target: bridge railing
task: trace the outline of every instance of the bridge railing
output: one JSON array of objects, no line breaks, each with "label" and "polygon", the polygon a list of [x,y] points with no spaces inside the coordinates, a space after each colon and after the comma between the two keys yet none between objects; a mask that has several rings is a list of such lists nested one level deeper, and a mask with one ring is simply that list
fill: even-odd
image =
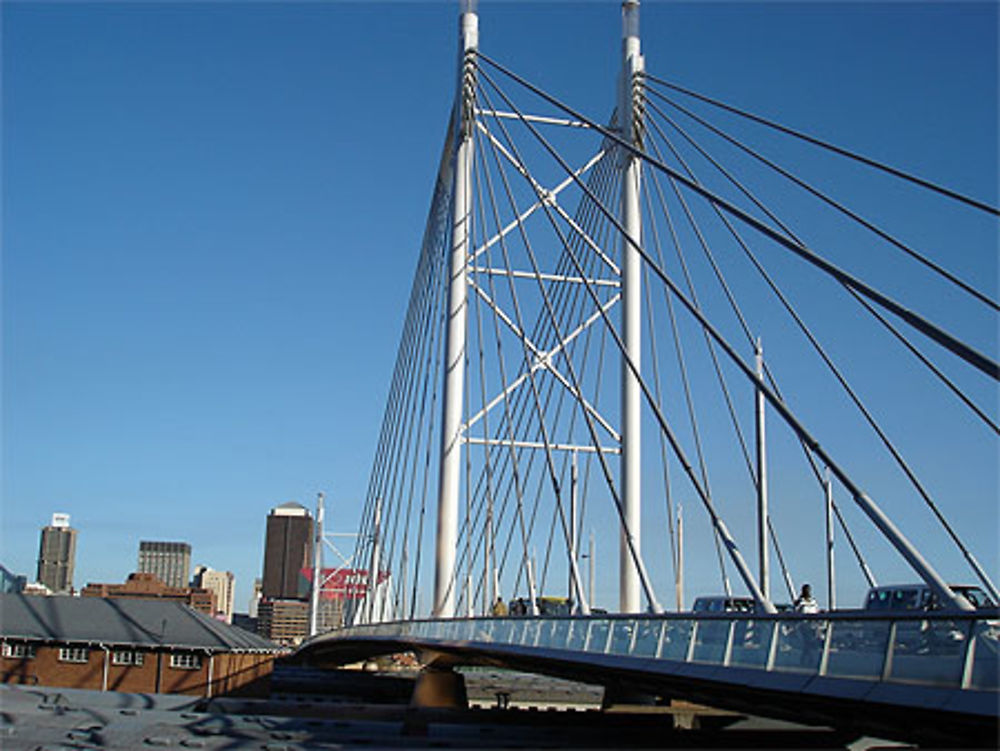
[{"label": "bridge railing", "polygon": [[869,681],[925,685],[945,688],[997,691],[1000,672],[1000,608],[972,613],[937,611],[923,613],[893,614],[846,611],[808,615],[721,614],[615,615],[584,617],[511,617],[393,622],[352,627],[327,634],[323,638],[389,638],[423,644],[589,653],[677,663],[686,663]]}]

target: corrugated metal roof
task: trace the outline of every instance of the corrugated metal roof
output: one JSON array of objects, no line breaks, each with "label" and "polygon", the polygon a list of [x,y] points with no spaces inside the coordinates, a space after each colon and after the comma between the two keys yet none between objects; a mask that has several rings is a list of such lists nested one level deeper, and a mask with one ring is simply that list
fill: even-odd
[{"label": "corrugated metal roof", "polygon": [[159,646],[228,651],[279,652],[282,647],[262,637],[221,622],[179,603],[152,600],[59,596],[48,597],[13,594],[0,594],[0,637],[47,641],[102,643],[108,645]]}]

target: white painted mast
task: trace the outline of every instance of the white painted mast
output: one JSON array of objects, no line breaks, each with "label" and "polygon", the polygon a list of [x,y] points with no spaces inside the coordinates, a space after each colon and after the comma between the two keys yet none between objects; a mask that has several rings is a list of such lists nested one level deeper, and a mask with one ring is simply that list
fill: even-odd
[{"label": "white painted mast", "polygon": [[[622,338],[627,356],[635,366],[634,372],[624,356],[622,361],[621,424],[621,490],[623,518],[620,547],[619,608],[621,612],[640,612],[640,578],[635,559],[641,551],[641,390],[639,380],[641,357],[641,258],[636,246],[642,243],[640,195],[641,168],[639,159],[632,154],[623,152],[624,168],[621,197],[622,224],[626,234],[622,239],[621,316]],[[623,37],[623,62],[619,111],[624,141],[640,148],[640,116],[633,94],[637,74],[643,70],[639,33],[639,0],[626,0],[622,5]]]},{"label": "white painted mast", "polygon": [[439,481],[433,616],[439,618],[453,618],[455,607],[455,559],[457,544],[462,435],[462,426],[467,306],[467,278],[472,196],[471,181],[473,158],[472,130],[474,117],[474,66],[470,56],[478,47],[478,19],[474,0],[462,0],[460,19],[460,57],[456,116],[458,120],[453,206],[452,243],[449,268],[448,311],[445,356],[445,373]]},{"label": "white painted mast", "polygon": [[320,600],[320,591],[322,586],[324,525],[324,495],[321,491],[317,496],[313,558],[313,567],[310,597],[310,608],[309,637],[315,636],[318,632],[318,615]]},{"label": "white painted mast", "polygon": [[382,499],[376,497],[374,513],[374,526],[370,566],[368,574],[367,599],[367,623],[375,623],[377,618],[381,621],[381,612],[376,616],[377,601],[379,594],[379,570],[381,566],[381,549],[382,541],[381,529]]},{"label": "white painted mast", "polygon": [[[757,514],[757,526],[759,573],[760,588],[765,600],[770,601],[770,577],[768,523],[768,486],[765,421],[765,397],[761,389],[757,387],[755,395],[756,433]],[[755,348],[755,361],[757,378],[763,383],[764,374],[762,342],[758,337]]]},{"label": "white painted mast", "polygon": [[572,450],[571,455],[570,498],[570,529],[568,554],[569,560],[569,571],[568,598],[573,601],[573,612],[578,612],[580,605],[577,590],[578,583],[574,576],[574,563],[577,559],[577,549],[578,545],[577,534],[578,490],[578,475],[577,452]]},{"label": "white painted mast", "polygon": [[832,611],[836,609],[836,586],[834,552],[834,522],[833,499],[833,483],[828,469],[825,476],[825,518],[826,540],[827,584],[827,608]]},{"label": "white painted mast", "polygon": [[675,580],[676,607],[678,612],[684,611],[684,544],[682,507],[677,503],[676,516],[677,556]]}]

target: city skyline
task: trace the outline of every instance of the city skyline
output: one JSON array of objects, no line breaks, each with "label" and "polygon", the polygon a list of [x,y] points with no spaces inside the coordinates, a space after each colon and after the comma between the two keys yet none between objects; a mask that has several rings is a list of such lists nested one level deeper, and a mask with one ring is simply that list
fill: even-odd
[{"label": "city skyline", "polygon": [[[142,538],[189,541],[195,561],[236,574],[236,610],[243,611],[263,566],[266,516],[271,508],[292,498],[311,510],[317,491],[327,493],[327,529],[353,532],[359,519],[455,80],[457,4],[332,4],[50,5],[3,4],[3,465],[0,529],[5,567],[31,575],[45,508],[71,512],[78,530],[76,583],[124,580]],[[739,4],[643,3],[643,44],[649,66],[687,85],[846,145],[996,204],[996,5],[992,4]],[[614,101],[619,49],[617,4],[481,4],[482,49],[600,120]],[[962,477],[947,508],[989,571],[997,570],[997,481]],[[995,465],[996,440],[937,446],[935,427],[915,418],[894,425],[920,457]],[[997,260],[959,236],[950,263],[996,298]],[[617,534],[598,539],[598,605],[615,607]],[[689,550],[687,598],[718,589],[716,573],[695,571]],[[997,333],[956,313],[982,351],[996,352]],[[877,396],[904,408],[910,390],[882,387]],[[981,403],[996,406],[995,388],[976,384]],[[889,553],[878,551],[893,579],[903,575]],[[860,605],[862,592],[853,584],[841,599]],[[694,528],[693,508],[685,505],[685,522]]]}]

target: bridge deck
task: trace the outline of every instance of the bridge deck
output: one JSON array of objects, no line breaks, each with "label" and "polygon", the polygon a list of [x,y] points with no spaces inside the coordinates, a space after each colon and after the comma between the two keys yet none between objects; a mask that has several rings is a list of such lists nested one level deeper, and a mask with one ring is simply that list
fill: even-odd
[{"label": "bridge deck", "polygon": [[[846,613],[794,616],[676,614],[665,616],[486,618],[383,623],[348,628],[319,636],[303,645],[297,654],[316,663],[343,663],[379,654],[407,650],[444,653],[454,664],[488,664],[702,702],[770,716],[856,728],[893,737],[994,743],[997,736],[1000,610],[972,614],[942,612],[893,616]],[[920,722],[913,722],[913,709],[921,709]]]}]

